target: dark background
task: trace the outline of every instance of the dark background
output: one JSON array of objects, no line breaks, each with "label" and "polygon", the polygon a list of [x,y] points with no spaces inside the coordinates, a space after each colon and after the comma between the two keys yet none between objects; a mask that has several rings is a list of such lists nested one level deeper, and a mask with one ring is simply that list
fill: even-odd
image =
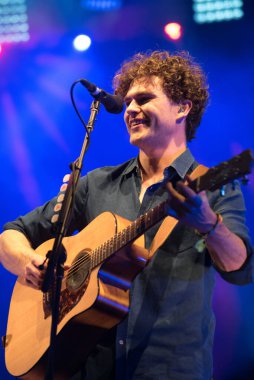
[{"label": "dark background", "polygon": [[[1,171],[0,182],[1,193],[0,214],[1,225],[32,209],[57,194],[64,174],[68,172],[68,166],[79,154],[85,132],[72,107],[69,94],[70,85],[78,78],[86,78],[110,92],[113,75],[123,61],[137,52],[149,49],[188,50],[207,72],[210,85],[211,100],[196,139],[189,145],[197,159],[210,167],[248,148],[254,149],[253,116],[254,69],[253,28],[254,4],[252,0],[244,1],[244,17],[239,20],[208,24],[195,24],[193,20],[192,2],[188,0],[139,0],[123,1],[123,6],[119,10],[101,12],[89,11],[81,7],[79,0],[29,0],[27,4],[31,38],[27,43],[5,44],[0,57],[0,137],[1,141],[0,152]],[[239,287],[228,284],[218,277],[214,299],[214,308],[217,319],[214,354],[214,380],[253,380],[254,373],[254,285]],[[129,145],[128,138],[121,115],[110,115],[102,107],[93,133],[89,151],[85,159],[83,174],[99,166],[117,164],[137,154],[137,150]],[[4,336],[11,293],[15,278],[0,266],[0,305],[1,309],[0,334]],[[249,186],[243,188],[247,210],[247,223],[254,242],[253,212],[254,208],[254,178],[251,174]],[[177,42],[170,41],[163,35],[163,25],[170,21],[177,21],[183,24],[183,38]],[[90,96],[81,86],[75,90],[76,101],[86,121],[89,116]],[[81,53],[73,50],[72,39],[79,33],[88,33],[92,39],[92,45],[88,51]],[[3,348],[0,352],[0,380],[12,379],[5,370]]]}]

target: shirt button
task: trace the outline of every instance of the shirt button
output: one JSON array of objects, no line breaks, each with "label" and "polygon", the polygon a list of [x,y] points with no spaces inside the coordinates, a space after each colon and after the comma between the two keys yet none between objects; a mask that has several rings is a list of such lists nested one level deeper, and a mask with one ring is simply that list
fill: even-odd
[{"label": "shirt button", "polygon": [[124,340],[120,339],[119,341],[119,345],[124,345]]}]

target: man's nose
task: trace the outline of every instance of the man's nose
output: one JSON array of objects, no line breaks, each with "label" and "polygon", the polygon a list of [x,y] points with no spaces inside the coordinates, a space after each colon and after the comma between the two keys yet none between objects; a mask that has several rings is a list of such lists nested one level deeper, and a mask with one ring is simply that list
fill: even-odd
[{"label": "man's nose", "polygon": [[141,108],[139,104],[134,100],[136,99],[133,99],[128,105],[126,108],[126,112],[130,115],[132,114],[136,114],[140,112]]}]

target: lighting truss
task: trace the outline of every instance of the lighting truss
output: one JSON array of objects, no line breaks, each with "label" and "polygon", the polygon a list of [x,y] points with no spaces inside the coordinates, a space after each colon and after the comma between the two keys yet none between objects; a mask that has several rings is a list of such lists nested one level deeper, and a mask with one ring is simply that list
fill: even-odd
[{"label": "lighting truss", "polygon": [[243,0],[193,0],[194,20],[198,23],[208,23],[226,21],[242,18],[244,14],[243,9]]},{"label": "lighting truss", "polygon": [[6,43],[4,42],[12,43],[28,41],[30,37],[29,32],[28,18],[27,11],[26,0],[0,0],[0,43]]}]

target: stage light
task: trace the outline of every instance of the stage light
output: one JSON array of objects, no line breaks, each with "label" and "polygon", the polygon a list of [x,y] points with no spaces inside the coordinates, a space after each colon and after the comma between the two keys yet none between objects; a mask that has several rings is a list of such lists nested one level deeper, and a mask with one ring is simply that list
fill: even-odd
[{"label": "stage light", "polygon": [[164,31],[168,38],[172,39],[173,40],[177,40],[181,38],[182,34],[182,27],[179,23],[171,22],[173,23],[169,23],[164,27]]},{"label": "stage light", "polygon": [[227,21],[235,19],[239,19],[243,17],[244,13],[242,8],[243,6],[243,0],[217,0],[213,1],[209,0],[193,0],[194,20],[198,23],[210,23],[214,22]]},{"label": "stage light", "polygon": [[29,32],[28,18],[27,13],[26,0],[0,0],[0,42],[17,42],[28,41],[30,37]]},{"label": "stage light", "polygon": [[76,50],[81,51],[85,51],[89,48],[91,44],[91,40],[89,36],[85,35],[78,35],[73,41],[73,45]]},{"label": "stage light", "polygon": [[120,8],[122,5],[122,0],[81,0],[81,6],[88,9],[98,11],[105,11],[114,10]]}]

